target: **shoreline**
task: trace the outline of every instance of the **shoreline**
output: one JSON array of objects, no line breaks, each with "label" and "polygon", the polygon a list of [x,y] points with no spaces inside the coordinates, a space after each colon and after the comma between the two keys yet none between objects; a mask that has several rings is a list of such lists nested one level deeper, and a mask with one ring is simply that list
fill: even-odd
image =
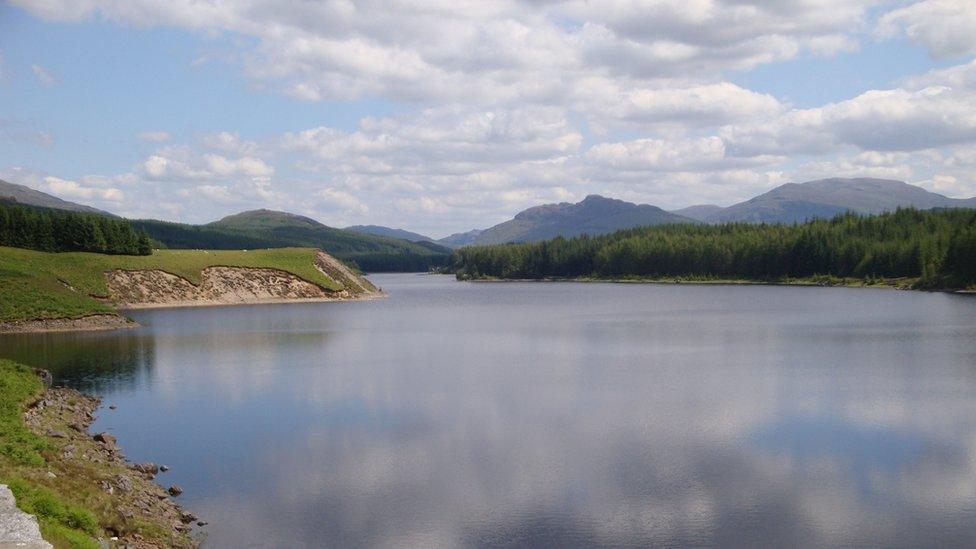
[{"label": "shoreline", "polygon": [[138,323],[122,315],[114,313],[99,313],[73,318],[28,319],[5,322],[0,322],[0,335],[11,334],[38,333],[52,333],[86,331],[105,331],[140,327]]},{"label": "shoreline", "polygon": [[128,460],[113,436],[107,433],[91,433],[90,428],[102,403],[102,397],[90,395],[70,388],[50,386],[24,411],[24,422],[33,433],[47,439],[56,449],[56,455],[71,465],[61,473],[68,474],[78,469],[77,461],[81,460],[102,478],[91,478],[98,490],[116,499],[112,512],[118,515],[117,531],[109,531],[114,542],[121,546],[130,543],[139,546],[154,546],[138,531],[144,528],[139,522],[150,522],[154,527],[167,531],[165,544],[172,543],[174,547],[196,547],[200,544],[189,537],[192,522],[203,522],[177,504],[163,486],[154,481],[161,469],[153,463],[136,464]]},{"label": "shoreline", "polygon": [[352,297],[326,297],[304,298],[273,298],[233,302],[224,302],[212,300],[205,300],[183,301],[163,303],[150,303],[124,304],[116,306],[118,311],[137,310],[206,307],[237,306],[250,306],[276,304],[303,303],[323,303],[353,301],[369,301],[389,297],[385,292],[360,295]]},{"label": "shoreline", "polygon": [[693,280],[670,278],[591,278],[587,277],[573,278],[545,277],[546,278],[525,279],[484,277],[458,280],[464,282],[493,283],[534,282],[540,283],[561,282],[629,284],[684,285],[760,286],[824,287],[831,288],[873,289],[948,293],[966,295],[976,294],[976,289],[918,288],[912,286],[918,279],[887,279],[879,283],[870,284],[856,279],[819,280],[815,279],[804,279],[769,281],[738,279]]},{"label": "shoreline", "polygon": [[[74,318],[28,319],[0,323],[0,335],[107,331],[121,329],[139,328],[141,325],[133,320],[116,313],[100,313]],[[351,297],[287,298],[274,298],[234,302],[224,302],[209,300],[186,301],[161,303],[123,304],[115,307],[118,312],[128,311],[209,307],[257,306],[264,305],[298,303],[326,303],[352,301],[369,301],[389,297],[385,292],[372,292]]]},{"label": "shoreline", "polygon": [[193,532],[192,524],[203,528],[207,523],[179,505],[174,499],[183,490],[174,485],[167,489],[155,479],[170,469],[153,463],[133,463],[128,460],[115,436],[108,432],[91,432],[97,413],[106,414],[116,406],[103,407],[103,399],[68,387],[52,386],[50,372],[0,360],[0,375],[12,391],[5,396],[8,452],[0,457],[2,477],[15,496],[18,509],[37,518],[44,540],[58,547],[119,547],[192,549],[199,547],[205,537],[205,531]]}]

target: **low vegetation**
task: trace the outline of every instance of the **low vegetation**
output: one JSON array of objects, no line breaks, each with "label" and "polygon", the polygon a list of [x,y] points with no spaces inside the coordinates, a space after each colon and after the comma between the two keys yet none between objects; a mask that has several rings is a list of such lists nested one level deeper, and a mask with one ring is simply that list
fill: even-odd
[{"label": "low vegetation", "polygon": [[720,225],[685,224],[634,228],[596,237],[558,238],[544,242],[461,248],[452,255],[452,268],[459,278],[541,279],[546,278],[746,280],[751,281],[787,281],[791,279],[855,280],[872,282],[882,279],[901,279],[918,288],[969,288],[976,284],[976,210],[962,209],[922,211],[907,209],[875,216],[841,215],[829,220],[817,220],[793,225],[732,223]]},{"label": "low vegetation", "polygon": [[285,271],[330,290],[342,289],[315,267],[315,248],[285,248],[261,250],[216,251],[212,250],[159,250],[148,256],[110,255],[80,252],[48,253],[18,248],[0,247],[0,322],[31,319],[72,318],[113,311],[110,307],[92,297],[106,297],[108,293],[104,273],[113,269],[132,270],[157,269],[185,278],[196,284],[200,283],[203,269],[214,266],[269,268]]}]

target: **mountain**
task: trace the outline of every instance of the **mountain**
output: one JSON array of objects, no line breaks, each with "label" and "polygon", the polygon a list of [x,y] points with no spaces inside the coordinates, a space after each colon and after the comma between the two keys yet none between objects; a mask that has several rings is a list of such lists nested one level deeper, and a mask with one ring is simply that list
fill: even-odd
[{"label": "mountain", "polygon": [[590,195],[578,203],[548,204],[531,208],[517,214],[513,219],[487,229],[475,238],[473,245],[481,245],[511,242],[528,242],[550,239],[558,236],[569,237],[585,234],[595,235],[608,233],[637,226],[695,222],[693,219],[667,212],[655,206],[634,204],[620,200],[607,198],[597,195]]},{"label": "mountain", "polygon": [[407,240],[411,242],[416,242],[425,241],[434,242],[434,239],[421,234],[405,230],[375,225],[356,225],[343,228],[343,230],[365,234],[369,234]]},{"label": "mountain", "polygon": [[964,199],[952,199],[900,181],[868,178],[843,179],[833,178],[800,183],[787,183],[768,192],[716,212],[706,217],[705,221],[712,223],[735,221],[777,223],[794,223],[817,217],[826,218],[849,211],[866,214],[873,214],[894,210],[900,207],[914,207],[920,209],[965,207],[976,207],[976,198]]},{"label": "mountain", "polygon": [[196,249],[247,249],[289,247],[317,247],[345,261],[355,262],[364,271],[423,271],[446,264],[451,250],[432,242],[415,243],[396,238],[352,232],[327,226],[313,219],[295,214],[262,209],[238,213],[204,225],[192,225],[151,220],[134,220],[130,223],[138,230],[146,231],[153,239],[171,248]]},{"label": "mountain", "polygon": [[465,232],[452,234],[437,241],[439,243],[450,248],[462,247],[474,243],[477,238],[485,231],[480,229],[476,229]]},{"label": "mountain", "polygon": [[676,210],[669,211],[671,213],[690,218],[699,221],[704,221],[710,216],[715,214],[724,208],[720,206],[709,204],[705,204],[703,205],[695,205]]},{"label": "mountain", "polygon": [[63,200],[54,196],[35,190],[25,186],[0,180],[0,200],[5,200],[22,204],[47,208],[103,215],[114,216],[113,214],[92,207]]}]

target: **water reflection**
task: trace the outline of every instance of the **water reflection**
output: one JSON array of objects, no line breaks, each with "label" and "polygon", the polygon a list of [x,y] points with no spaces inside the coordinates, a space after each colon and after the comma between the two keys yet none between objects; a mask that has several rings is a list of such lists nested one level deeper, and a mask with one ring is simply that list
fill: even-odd
[{"label": "water reflection", "polygon": [[14,334],[0,335],[0,355],[25,364],[49,370],[54,377],[56,383],[68,385],[97,394],[118,391],[130,391],[138,387],[152,382],[152,371],[155,360],[155,338],[152,333],[127,331],[110,333],[50,333],[30,335]]},{"label": "water reflection", "polygon": [[374,302],[137,312],[146,329],[115,337],[143,342],[96,349],[99,338],[25,340],[15,352],[42,362],[53,343],[79,346],[66,354],[65,379],[90,379],[70,373],[70,356],[127,355],[146,364],[119,368],[133,379],[151,379],[126,385],[104,383],[119,410],[102,413],[98,427],[116,431],[130,456],[172,465],[166,481],[183,485],[186,505],[210,522],[208,545],[215,547],[421,546],[874,545],[976,545],[976,383],[972,377],[976,334],[976,302],[954,296],[832,289],[601,285],[459,284],[439,277],[379,276],[392,297]]}]

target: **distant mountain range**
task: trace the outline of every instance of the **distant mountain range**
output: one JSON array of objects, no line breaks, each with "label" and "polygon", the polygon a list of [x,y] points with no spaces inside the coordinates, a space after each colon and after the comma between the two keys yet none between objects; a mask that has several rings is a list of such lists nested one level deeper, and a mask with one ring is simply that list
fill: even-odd
[{"label": "distant mountain range", "polygon": [[472,244],[481,245],[511,242],[527,242],[551,239],[557,236],[570,237],[582,234],[604,234],[635,226],[693,222],[692,219],[664,211],[656,206],[640,205],[596,195],[590,195],[580,202],[551,204],[534,207],[518,213],[513,219],[494,226],[485,230],[475,238]]},{"label": "distant mountain range", "polygon": [[826,218],[849,211],[867,214],[875,214],[903,207],[914,207],[920,209],[945,208],[976,208],[976,198],[952,199],[900,181],[868,178],[845,179],[833,178],[800,183],[788,183],[746,201],[713,212],[704,217],[703,221],[710,223],[719,223],[732,221],[778,223],[790,223],[801,222],[815,217]]},{"label": "distant mountain range", "polygon": [[435,240],[427,236],[417,233],[401,229],[392,228],[375,225],[356,225],[343,228],[343,230],[364,234],[368,234],[402,239],[412,242],[420,242],[422,241],[435,242]]},{"label": "distant mountain range", "polygon": [[[509,220],[489,228],[453,234],[439,240],[414,232],[375,225],[360,225],[337,229],[300,215],[268,210],[242,212],[205,225],[191,225],[151,220],[133,220],[132,224],[158,241],[175,248],[248,248],[294,246],[316,246],[344,260],[355,261],[365,270],[421,270],[446,262],[451,249],[463,246],[546,240],[557,236],[570,237],[585,234],[597,235],[637,226],[676,223],[720,223],[729,222],[794,223],[817,217],[825,218],[846,212],[874,214],[902,207],[931,208],[976,208],[976,198],[954,199],[900,181],[868,178],[843,179],[834,178],[800,183],[788,183],[746,201],[725,208],[714,205],[696,205],[669,212],[652,205],[636,204],[592,194],[578,203],[545,204],[522,211]],[[108,215],[113,215],[87,206],[66,201],[23,186],[0,181],[0,199],[37,206]]]},{"label": "distant mountain range", "polygon": [[0,180],[0,199],[21,204],[40,207],[112,216],[114,214],[88,206],[64,200],[19,184],[15,184]]},{"label": "distant mountain range", "polygon": [[903,207],[923,209],[942,208],[976,208],[976,198],[954,199],[900,181],[868,178],[833,178],[800,183],[788,183],[746,201],[725,208],[715,205],[697,205],[667,212],[653,206],[635,204],[593,195],[576,204],[561,203],[534,207],[517,214],[513,219],[485,230],[458,234],[439,241],[452,247],[543,240],[559,236],[569,237],[584,233],[593,235],[609,233],[620,229],[643,225],[695,222],[713,223],[736,222],[769,223],[795,223],[814,218],[829,218],[845,212],[875,214]]}]

